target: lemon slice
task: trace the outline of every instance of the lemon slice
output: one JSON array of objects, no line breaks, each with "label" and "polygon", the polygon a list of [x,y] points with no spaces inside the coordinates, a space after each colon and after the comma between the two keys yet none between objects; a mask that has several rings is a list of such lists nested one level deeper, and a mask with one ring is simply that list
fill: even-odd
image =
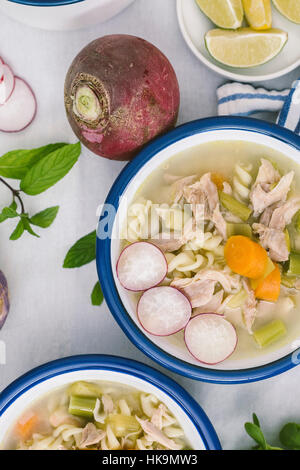
[{"label": "lemon slice", "polygon": [[298,0],[273,0],[273,2],[276,7],[282,15],[283,15],[293,22],[300,24],[300,1]]},{"label": "lemon slice", "polygon": [[230,31],[215,29],[208,32],[205,36],[205,41],[207,49],[214,59],[224,64],[232,67],[245,68],[257,66],[265,63],[274,58],[282,49],[286,43],[288,38],[288,34],[280,29],[271,29],[263,31],[255,31],[250,28],[241,28],[236,31]]},{"label": "lemon slice", "polygon": [[258,30],[269,29],[272,25],[272,17],[271,0],[242,0],[246,18],[249,24],[253,29]]},{"label": "lemon slice", "polygon": [[235,29],[240,27],[242,23],[244,14],[242,4],[242,0],[196,0],[197,3],[201,10],[207,15],[210,20],[218,26],[222,28],[229,29]]}]

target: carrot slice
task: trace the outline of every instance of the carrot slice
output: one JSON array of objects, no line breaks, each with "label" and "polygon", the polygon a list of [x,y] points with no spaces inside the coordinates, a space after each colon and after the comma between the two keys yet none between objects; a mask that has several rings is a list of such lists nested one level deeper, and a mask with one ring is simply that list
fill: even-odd
[{"label": "carrot slice", "polygon": [[24,441],[28,440],[31,436],[36,425],[37,425],[38,421],[38,417],[36,414],[32,413],[27,413],[26,415],[21,418],[17,424],[16,429],[17,434],[18,434],[23,441]]},{"label": "carrot slice", "polygon": [[280,294],[281,276],[280,270],[278,265],[276,264],[274,269],[258,286],[255,290],[255,296],[259,299],[268,301],[272,302],[276,302],[278,299]]},{"label": "carrot slice", "polygon": [[263,276],[267,267],[268,257],[266,250],[257,243],[244,236],[232,236],[227,241],[224,252],[226,261],[231,270],[236,273],[251,279],[257,279]]},{"label": "carrot slice", "polygon": [[224,176],[220,173],[211,173],[211,181],[216,185],[218,190],[223,190],[223,183],[227,181],[226,180]]}]

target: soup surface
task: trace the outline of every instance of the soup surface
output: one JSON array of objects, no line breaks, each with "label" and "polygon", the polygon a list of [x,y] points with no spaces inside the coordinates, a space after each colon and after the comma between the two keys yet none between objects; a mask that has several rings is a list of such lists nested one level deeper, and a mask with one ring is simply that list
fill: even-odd
[{"label": "soup surface", "polygon": [[[126,223],[122,234],[121,253],[117,269],[120,282],[129,291],[136,291],[129,294],[137,306],[137,317],[147,333],[156,336],[165,336],[167,341],[188,350],[191,359],[213,365],[229,358],[238,360],[261,355],[284,346],[300,337],[300,320],[299,316],[300,288],[300,170],[299,164],[276,151],[262,145],[240,141],[218,141],[203,144],[176,155],[154,171],[142,185],[129,205]],[[156,275],[150,273],[153,255],[156,261],[155,269],[159,272],[164,269],[157,256],[148,249],[139,258],[144,260],[148,278],[147,288],[131,288],[123,282],[124,274],[128,277],[135,266],[127,248],[136,244],[131,250],[132,256],[144,247],[138,243],[147,241],[161,250],[167,263],[167,271],[164,279],[149,285]],[[175,289],[183,294],[191,303],[191,315],[178,312],[170,290],[157,291],[157,285]],[[141,265],[138,266],[134,286],[139,285]],[[177,321],[172,335],[172,320],[175,316]],[[169,300],[168,306],[162,302],[167,295]],[[178,332],[179,318],[184,322]],[[194,322],[195,316],[206,314]],[[232,325],[236,332],[235,336],[228,324]]]},{"label": "soup surface", "polygon": [[32,405],[13,425],[5,441],[0,444],[1,449],[38,450],[144,450],[150,449],[175,450],[185,449],[189,447],[184,433],[177,420],[163,403],[154,395],[141,392],[131,387],[111,382],[76,382],[68,387],[61,388],[44,397]]}]

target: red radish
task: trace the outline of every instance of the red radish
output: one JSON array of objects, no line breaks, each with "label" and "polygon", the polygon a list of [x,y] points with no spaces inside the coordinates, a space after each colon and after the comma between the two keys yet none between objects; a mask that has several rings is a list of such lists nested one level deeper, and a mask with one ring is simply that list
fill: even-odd
[{"label": "red radish", "polygon": [[192,307],[187,297],[175,288],[166,286],[160,286],[147,290],[140,298],[137,308],[137,312],[138,318],[143,328],[149,333],[156,336],[169,336],[174,334],[185,328],[192,314]]},{"label": "red radish", "polygon": [[136,154],[145,144],[158,135],[170,129],[176,124],[180,99],[178,82],[173,68],[168,60],[159,49],[143,39],[134,36],[124,35],[111,35],[97,39],[84,48],[74,60],[68,72],[65,83],[65,103],[68,119],[77,137],[93,152],[103,157],[115,160],[127,160],[133,158]]},{"label": "red radish", "polygon": [[11,96],[7,102],[0,107],[0,130],[6,132],[17,132],[27,128],[34,118],[36,113],[36,99],[31,89],[23,79],[16,77],[15,80],[15,87]]},{"label": "red radish", "polygon": [[[1,66],[1,63],[0,65],[0,105],[2,105],[9,99],[13,92],[15,85],[15,79],[14,75],[9,66],[5,64]],[[1,70],[2,72],[2,78],[1,75]]]},{"label": "red radish", "polygon": [[135,291],[144,291],[161,283],[167,275],[168,265],[165,257],[161,250],[151,243],[145,242],[137,242],[128,246],[122,251],[117,264],[117,275],[122,286],[128,290]]},{"label": "red radish", "polygon": [[237,334],[234,326],[221,315],[213,313],[207,314],[199,314],[191,319],[185,329],[185,341],[187,348],[194,358],[203,363],[210,365],[214,365],[224,361],[226,359],[234,353],[237,343]]},{"label": "red radish", "polygon": [[3,71],[4,63],[1,57],[0,58],[0,81],[2,80],[3,76]]}]

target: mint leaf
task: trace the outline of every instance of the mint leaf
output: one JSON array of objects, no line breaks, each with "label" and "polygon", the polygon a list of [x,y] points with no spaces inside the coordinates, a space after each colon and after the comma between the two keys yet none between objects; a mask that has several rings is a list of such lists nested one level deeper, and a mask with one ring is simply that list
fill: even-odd
[{"label": "mint leaf", "polygon": [[54,143],[56,144],[51,144],[41,147],[33,149],[27,150],[17,150],[11,151],[0,157],[0,175],[8,178],[19,179],[24,178],[27,172],[31,167],[42,159],[49,154],[58,149],[68,144],[62,143]]},{"label": "mint leaf", "polygon": [[28,219],[28,214],[22,214],[21,218],[24,229],[25,230],[32,235],[38,238],[40,238],[39,235],[34,232],[30,224],[29,217]]},{"label": "mint leaf", "polygon": [[96,306],[100,306],[102,304],[103,300],[103,295],[101,287],[99,282],[98,281],[95,285],[91,295],[91,299],[92,305]]},{"label": "mint leaf", "polygon": [[59,206],[55,206],[46,209],[36,214],[30,218],[30,220],[31,224],[44,228],[48,227],[52,224],[55,219],[59,209]]},{"label": "mint leaf", "polygon": [[17,225],[15,229],[12,233],[10,237],[10,240],[16,240],[20,238],[24,232],[24,226],[22,220],[22,218]]},{"label": "mint leaf", "polygon": [[280,440],[283,445],[287,448],[293,450],[300,450],[300,425],[295,423],[287,423],[283,428],[280,433]]},{"label": "mint leaf", "polygon": [[36,195],[43,192],[55,184],[65,176],[71,169],[77,161],[81,152],[81,144],[79,142],[75,144],[66,145],[63,147],[56,150],[45,157],[33,166],[29,170],[21,181],[20,185],[20,189],[29,195]]},{"label": "mint leaf", "polygon": [[83,237],[79,240],[71,247],[66,256],[63,265],[64,268],[75,268],[80,267],[93,261],[96,257],[96,231],[94,231],[89,234]]},{"label": "mint leaf", "polygon": [[9,206],[11,207],[5,207],[3,208],[1,213],[0,214],[0,223],[10,218],[14,218],[19,216],[19,215],[14,208],[14,205],[13,207]]}]

